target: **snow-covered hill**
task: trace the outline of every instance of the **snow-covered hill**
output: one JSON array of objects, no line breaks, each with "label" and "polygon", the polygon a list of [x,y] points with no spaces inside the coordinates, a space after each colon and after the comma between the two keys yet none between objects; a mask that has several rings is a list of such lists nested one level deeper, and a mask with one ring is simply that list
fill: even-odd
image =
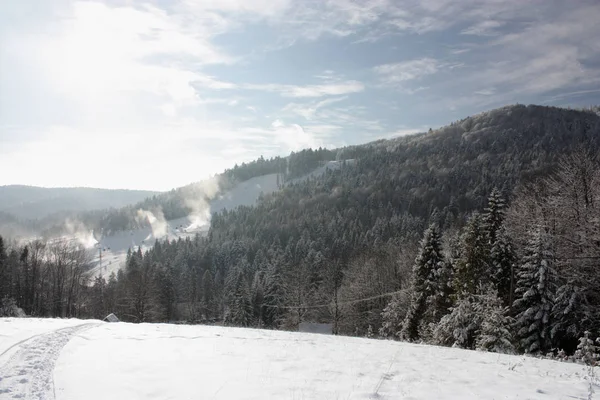
[{"label": "snow-covered hill", "polygon": [[583,366],[524,357],[503,355],[395,342],[313,334],[234,328],[156,324],[103,323],[99,321],[34,319],[0,319],[0,398],[53,399],[61,400],[100,399],[418,399],[588,399],[588,374]]},{"label": "snow-covered hill", "polygon": [[[118,232],[102,237],[90,250],[93,257],[93,267],[88,274],[93,277],[100,275],[107,279],[112,272],[117,272],[123,263],[128,249],[140,247],[147,248],[155,243],[156,239],[165,240],[176,240],[180,238],[190,237],[208,231],[209,223],[198,224],[192,217],[185,217],[174,220],[165,221],[165,229],[157,229],[145,228],[129,231]],[[279,190],[278,174],[269,174],[249,179],[236,185],[230,190],[214,198],[210,203],[210,213],[220,212],[225,209],[230,210],[240,206],[252,206],[257,202],[261,194],[267,195]],[[326,171],[339,169],[344,161],[331,161],[302,177],[295,179],[289,183],[297,182],[323,175]],[[355,160],[346,160],[346,165],[352,165]],[[102,252],[102,260],[99,259]]]},{"label": "snow-covered hill", "polygon": [[[158,223],[165,225],[159,230],[151,227],[134,230],[118,232],[102,237],[92,249],[94,267],[90,270],[89,275],[94,277],[100,275],[106,278],[113,272],[117,272],[123,263],[128,249],[140,247],[147,248],[153,245],[157,239],[164,240],[173,240],[193,236],[197,233],[205,233],[209,227],[208,221],[199,224],[192,216]],[[267,194],[278,190],[277,179],[277,174],[270,174],[250,179],[235,186],[230,190],[214,198],[210,203],[210,213],[220,212],[226,209],[230,210],[242,205],[247,206],[254,205],[262,193]],[[102,252],[102,262],[100,262],[100,252]]]}]

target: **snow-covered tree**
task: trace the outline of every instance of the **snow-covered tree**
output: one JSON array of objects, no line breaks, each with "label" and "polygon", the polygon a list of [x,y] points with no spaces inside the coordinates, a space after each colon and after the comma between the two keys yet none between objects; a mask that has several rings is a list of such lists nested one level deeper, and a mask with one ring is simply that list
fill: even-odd
[{"label": "snow-covered tree", "polygon": [[403,322],[407,314],[408,303],[401,295],[394,295],[381,314],[382,318],[382,325],[379,331],[379,335],[383,337],[398,338],[401,332]]},{"label": "snow-covered tree", "polygon": [[579,338],[582,334],[582,327],[589,324],[589,317],[587,314],[587,308],[582,300],[582,293],[580,289],[570,284],[562,284],[557,290],[552,310],[552,323],[551,336],[555,347],[563,348],[565,343],[571,343]]},{"label": "snow-covered tree", "polygon": [[511,241],[506,232],[503,226],[500,226],[495,234],[495,240],[492,244],[490,254],[491,278],[498,292],[498,296],[502,299],[504,306],[511,306],[513,301],[514,279],[514,269],[517,259],[516,254]]},{"label": "snow-covered tree", "polygon": [[471,217],[461,237],[460,251],[460,255],[456,261],[454,273],[454,287],[455,295],[460,298],[477,293],[477,289],[490,281],[489,254],[489,242],[485,225],[482,220],[481,215],[475,212]]},{"label": "snow-covered tree", "polygon": [[518,269],[513,309],[517,313],[516,320],[517,335],[520,348],[527,353],[543,352],[551,347],[552,312],[556,291],[556,273],[553,263],[554,259],[549,238],[541,225],[533,230],[521,264]]},{"label": "snow-covered tree", "polygon": [[591,336],[591,334],[589,331],[585,331],[583,336],[579,338],[579,343],[577,347],[577,351],[575,353],[575,359],[587,365],[592,366],[596,366],[600,361],[600,347],[597,346]]},{"label": "snow-covered tree", "polygon": [[497,241],[497,235],[503,224],[504,218],[505,202],[500,191],[496,188],[494,188],[491,193],[488,199],[488,205],[485,210],[484,221],[488,236],[489,244],[492,245]]},{"label": "snow-covered tree", "polygon": [[513,321],[507,314],[507,310],[502,301],[498,296],[497,292],[492,286],[484,295],[478,296],[479,300],[475,305],[475,311],[481,321],[481,325],[477,334],[476,345],[476,349],[499,353],[511,354],[515,352],[515,348],[513,344],[514,339],[510,329]]},{"label": "snow-covered tree", "polygon": [[228,290],[228,295],[227,308],[224,319],[226,324],[236,326],[248,326],[252,323],[253,315],[253,310],[249,290],[248,283],[243,273],[243,271],[238,265],[230,270],[226,280],[226,286]]},{"label": "snow-covered tree", "polygon": [[263,319],[264,303],[264,280],[262,271],[256,271],[253,281],[251,289],[251,300],[253,309],[254,317],[260,328],[264,323]]},{"label": "snow-covered tree", "polygon": [[265,273],[263,291],[264,295],[262,316],[265,326],[270,327],[277,327],[284,310],[282,307],[284,303],[285,295],[283,284],[283,279],[276,264],[270,264]]},{"label": "snow-covered tree", "polygon": [[475,342],[476,334],[481,322],[477,315],[473,305],[473,299],[470,297],[463,297],[457,301],[449,314],[445,315],[433,329],[433,335],[432,339],[435,344],[446,346],[465,348],[473,348]]},{"label": "snow-covered tree", "polygon": [[447,270],[442,252],[440,235],[436,225],[432,225],[425,231],[421,246],[412,271],[412,292],[410,305],[402,327],[401,336],[406,339],[411,340],[419,339],[419,327],[422,322],[432,322],[443,315],[446,304],[445,300],[448,296],[446,287],[448,280],[446,276]]}]

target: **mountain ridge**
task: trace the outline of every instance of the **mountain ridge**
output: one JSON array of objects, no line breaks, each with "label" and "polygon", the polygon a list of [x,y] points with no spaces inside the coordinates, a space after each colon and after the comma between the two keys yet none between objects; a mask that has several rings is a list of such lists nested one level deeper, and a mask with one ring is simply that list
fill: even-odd
[{"label": "mountain ridge", "polygon": [[[219,175],[219,192],[223,193],[238,183],[244,182],[254,177],[274,173],[281,174],[283,184],[294,184],[293,179],[310,173],[321,166],[334,160],[355,159],[357,164],[366,163],[360,157],[373,149],[384,148],[387,152],[395,151],[406,164],[406,173],[412,169],[421,169],[415,160],[434,147],[438,157],[430,158],[430,167],[449,174],[455,165],[457,154],[467,155],[462,162],[474,164],[494,164],[507,154],[514,158],[511,147],[518,147],[526,153],[532,152],[542,157],[536,165],[526,162],[527,168],[520,172],[520,166],[512,165],[511,187],[516,183],[516,177],[531,176],[542,173],[554,163],[553,153],[556,147],[574,140],[581,141],[597,141],[597,135],[585,133],[600,131],[600,118],[594,109],[580,110],[546,106],[517,104],[506,106],[469,116],[436,129],[420,133],[329,150],[325,149],[310,149],[267,160],[261,157],[255,161],[231,168]],[[154,210],[161,209],[167,220],[181,218],[189,215],[191,211],[185,200],[189,197],[202,197],[204,183],[198,182],[164,192],[156,193],[139,201],[109,210],[97,209],[75,216],[94,229],[122,230],[139,228],[139,223],[135,221],[135,209]],[[52,226],[60,222],[60,216],[56,220],[42,225]],[[521,154],[518,158],[531,158],[531,155]],[[501,186],[507,182],[496,182]]]}]

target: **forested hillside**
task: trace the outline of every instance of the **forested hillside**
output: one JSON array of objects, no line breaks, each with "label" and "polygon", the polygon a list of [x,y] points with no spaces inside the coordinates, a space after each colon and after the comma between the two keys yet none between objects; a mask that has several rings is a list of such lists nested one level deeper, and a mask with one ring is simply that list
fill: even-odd
[{"label": "forested hillside", "polygon": [[179,219],[193,214],[199,203],[208,204],[214,198],[226,193],[237,185],[250,179],[270,174],[277,174],[281,186],[314,171],[328,162],[336,159],[336,152],[320,148],[304,150],[284,158],[278,157],[267,160],[262,157],[255,161],[235,166],[207,180],[194,183],[163,193],[79,188],[51,189],[21,186],[0,187],[0,234],[10,237],[25,237],[37,235],[52,237],[73,233],[73,225],[88,231],[94,231],[99,236],[112,234],[120,231],[133,230],[150,226],[147,220],[138,216],[138,209],[162,214],[165,220]]},{"label": "forested hillside", "polygon": [[[208,236],[156,244],[151,250],[131,249],[125,268],[107,281],[98,277],[89,288],[76,268],[84,269],[75,250],[37,243],[41,253],[13,246],[2,261],[1,294],[13,297],[26,312],[38,315],[103,316],[111,311],[130,321],[222,321],[231,325],[295,329],[301,321],[332,322],[336,333],[383,336],[504,352],[547,352],[557,348],[572,353],[586,331],[596,338],[600,324],[600,268],[600,169],[597,156],[600,145],[600,118],[594,112],[535,106],[510,106],[474,116],[428,133],[331,151],[305,151],[284,159],[262,160],[225,172],[236,180],[287,169],[282,190],[264,197],[255,207],[242,207],[214,215]],[[291,179],[330,159],[355,160],[315,178],[295,182]],[[187,210],[158,196],[148,201],[177,215]],[[67,262],[38,254],[61,254]],[[66,264],[72,267],[69,273],[59,272]]]}]

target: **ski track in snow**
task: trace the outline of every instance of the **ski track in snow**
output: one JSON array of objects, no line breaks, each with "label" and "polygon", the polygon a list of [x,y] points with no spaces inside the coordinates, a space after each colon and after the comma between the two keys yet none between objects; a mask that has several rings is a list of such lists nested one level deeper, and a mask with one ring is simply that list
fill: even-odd
[{"label": "ski track in snow", "polygon": [[55,399],[54,388],[54,366],[62,349],[74,335],[99,325],[98,323],[86,323],[80,325],[60,329],[43,334],[36,335],[13,345],[2,353],[6,354],[11,349],[17,348],[16,352],[0,367],[0,399],[38,399],[51,400]]}]

